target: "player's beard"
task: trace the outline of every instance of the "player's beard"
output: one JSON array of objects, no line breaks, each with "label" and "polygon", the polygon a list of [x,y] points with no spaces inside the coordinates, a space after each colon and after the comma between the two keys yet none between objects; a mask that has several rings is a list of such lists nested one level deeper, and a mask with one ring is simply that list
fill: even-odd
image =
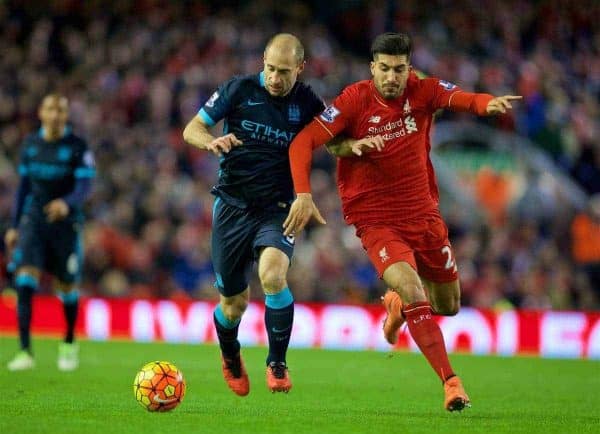
[{"label": "player's beard", "polygon": [[403,90],[400,85],[382,85],[380,92],[385,99],[394,99],[400,96]]},{"label": "player's beard", "polygon": [[288,92],[288,90],[284,84],[283,84],[278,87],[275,87],[271,85],[267,85],[270,94],[275,97],[280,97],[285,96]]}]

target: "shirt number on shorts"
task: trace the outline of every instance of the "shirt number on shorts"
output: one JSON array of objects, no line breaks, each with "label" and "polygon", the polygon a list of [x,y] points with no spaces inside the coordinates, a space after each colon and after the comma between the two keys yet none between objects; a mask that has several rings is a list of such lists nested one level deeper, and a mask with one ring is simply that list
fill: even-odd
[{"label": "shirt number on shorts", "polygon": [[446,264],[445,265],[445,269],[449,270],[450,269],[454,269],[452,270],[457,271],[457,266],[455,261],[452,255],[452,251],[450,247],[451,246],[444,246],[441,250],[442,254],[443,254],[447,256]]}]

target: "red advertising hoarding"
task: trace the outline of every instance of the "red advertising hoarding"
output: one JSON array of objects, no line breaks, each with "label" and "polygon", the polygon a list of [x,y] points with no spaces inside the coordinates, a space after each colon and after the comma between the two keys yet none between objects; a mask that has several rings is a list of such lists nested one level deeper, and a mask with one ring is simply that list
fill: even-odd
[{"label": "red advertising hoarding", "polygon": [[[492,354],[505,355],[528,354],[546,357],[587,358],[600,359],[600,313],[592,313],[569,311],[493,311],[470,308],[462,308],[459,314],[453,317],[437,317],[449,351],[461,351],[476,354]],[[139,300],[119,299],[85,298],[81,304],[81,312],[77,327],[80,336],[93,340],[126,339],[137,341],[158,341],[197,343],[216,342],[212,318],[214,302],[204,301]],[[295,320],[291,346],[311,348],[391,350],[382,335],[381,327],[385,313],[380,305],[330,305],[297,303],[295,307]],[[55,297],[39,296],[34,298],[33,332],[43,334],[62,334],[64,325],[61,302]],[[264,308],[262,304],[252,302],[244,315],[240,329],[240,339],[243,345],[264,345],[267,341],[263,320]],[[14,298],[4,297],[0,299],[0,333],[16,333],[16,308]],[[404,329],[396,347],[416,351],[417,347]]]}]

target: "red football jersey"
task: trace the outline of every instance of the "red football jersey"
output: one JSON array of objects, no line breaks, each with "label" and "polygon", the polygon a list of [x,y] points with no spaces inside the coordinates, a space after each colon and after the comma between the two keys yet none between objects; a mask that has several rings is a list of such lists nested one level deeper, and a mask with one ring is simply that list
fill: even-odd
[{"label": "red football jersey", "polygon": [[432,212],[437,214],[439,197],[433,168],[429,157],[430,147],[430,131],[433,115],[437,109],[451,107],[452,97],[462,90],[449,82],[433,78],[420,79],[411,72],[403,95],[393,100],[386,100],[378,92],[372,80],[361,81],[348,86],[316,120],[332,137],[341,133],[356,139],[379,135],[383,136],[385,147],[382,152],[372,151],[361,156],[338,158],[337,178],[345,219],[350,224],[393,221],[397,224],[407,223]]}]

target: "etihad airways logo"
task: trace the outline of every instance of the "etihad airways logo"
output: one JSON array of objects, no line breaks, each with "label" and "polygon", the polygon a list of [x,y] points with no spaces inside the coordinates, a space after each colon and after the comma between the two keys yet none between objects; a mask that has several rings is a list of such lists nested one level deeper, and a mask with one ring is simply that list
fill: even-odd
[{"label": "etihad airways logo", "polygon": [[252,139],[263,141],[281,146],[288,146],[295,135],[294,132],[272,127],[272,126],[248,120],[242,120],[241,126],[245,131],[249,132]]}]

